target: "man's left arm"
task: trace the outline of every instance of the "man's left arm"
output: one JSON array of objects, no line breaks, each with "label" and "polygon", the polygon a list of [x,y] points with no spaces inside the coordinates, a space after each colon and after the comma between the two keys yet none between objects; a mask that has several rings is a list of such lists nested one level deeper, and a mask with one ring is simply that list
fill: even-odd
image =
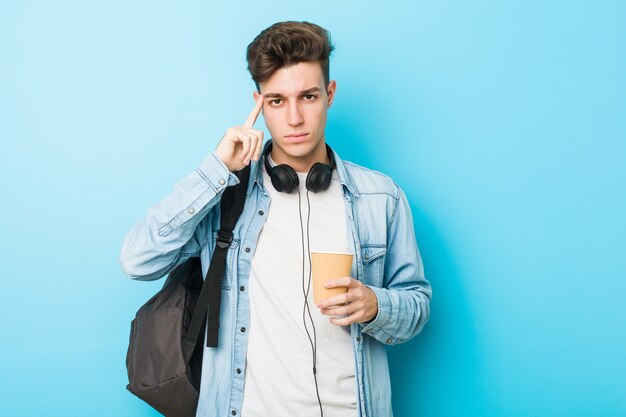
[{"label": "man's left arm", "polygon": [[[333,317],[331,323],[344,326],[355,322],[362,326],[362,332],[367,334],[388,345],[406,342],[420,332],[428,320],[430,313],[430,301],[432,294],[430,283],[425,279],[422,261],[415,237],[413,221],[409,205],[404,193],[399,187],[395,207],[388,227],[387,250],[385,262],[382,288],[365,285],[351,277],[340,278],[330,283],[329,287],[340,286],[348,286],[348,292],[332,298],[320,304],[322,314],[331,315],[347,315],[342,318]],[[329,310],[328,306],[336,306]],[[347,303],[337,308],[341,303]]]}]

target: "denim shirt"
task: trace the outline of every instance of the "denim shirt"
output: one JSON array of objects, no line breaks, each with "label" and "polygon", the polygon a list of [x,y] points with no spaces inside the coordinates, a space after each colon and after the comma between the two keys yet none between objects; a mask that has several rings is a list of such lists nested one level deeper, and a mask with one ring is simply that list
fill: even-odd
[{"label": "denim shirt", "polygon": [[[415,238],[412,216],[405,194],[390,178],[380,173],[343,160],[335,153],[336,168],[346,203],[346,217],[353,254],[352,276],[374,290],[378,304],[378,316],[366,323],[350,324],[358,391],[356,395],[360,417],[392,417],[391,389],[386,347],[407,341],[419,333],[429,319],[432,290],[424,275],[423,266]],[[133,279],[154,280],[164,276],[190,256],[200,256],[205,277],[213,254],[220,223],[220,199],[226,187],[237,184],[239,180],[212,151],[192,173],[177,182],[172,193],[148,209],[146,217],[134,225],[125,237],[120,255],[122,270]],[[234,236],[228,251],[225,276],[222,285],[222,304],[220,314],[220,330],[217,348],[204,347],[202,376],[197,417],[230,417],[239,415],[243,401],[245,363],[248,339],[249,311],[248,283],[253,255],[270,206],[270,198],[263,184],[262,160],[251,162],[251,173],[244,210],[233,232]]]}]

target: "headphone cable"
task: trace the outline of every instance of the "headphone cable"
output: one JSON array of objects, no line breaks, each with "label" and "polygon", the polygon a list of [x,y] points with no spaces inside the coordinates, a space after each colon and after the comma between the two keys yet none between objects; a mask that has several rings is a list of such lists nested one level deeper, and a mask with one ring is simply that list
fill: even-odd
[{"label": "headphone cable", "polygon": [[[316,353],[317,348],[316,343],[316,332],[315,327],[308,303],[308,295],[310,290],[311,274],[311,267],[309,271],[308,288],[305,289],[304,277],[305,273],[305,262],[304,231],[301,207],[301,195],[298,187],[299,214],[301,230],[302,252],[302,286],[304,299],[303,308],[303,324],[311,346],[313,358],[313,373],[315,384],[317,398],[320,410],[321,417],[323,417],[323,410],[319,393],[316,369]],[[310,245],[309,233],[310,215],[311,208],[310,207],[309,192],[307,189],[307,203],[308,207],[307,220],[307,244]],[[307,310],[313,329],[313,341],[311,338],[306,322],[306,314]],[[310,248],[309,249],[309,265],[311,265]]]}]

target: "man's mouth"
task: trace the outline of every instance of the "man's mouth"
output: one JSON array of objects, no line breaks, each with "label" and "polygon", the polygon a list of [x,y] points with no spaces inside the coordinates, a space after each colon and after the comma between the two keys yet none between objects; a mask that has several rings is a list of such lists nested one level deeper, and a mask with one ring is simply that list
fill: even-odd
[{"label": "man's mouth", "polygon": [[308,134],[309,133],[303,132],[300,132],[286,136],[287,141],[292,143],[301,141],[307,138]]}]

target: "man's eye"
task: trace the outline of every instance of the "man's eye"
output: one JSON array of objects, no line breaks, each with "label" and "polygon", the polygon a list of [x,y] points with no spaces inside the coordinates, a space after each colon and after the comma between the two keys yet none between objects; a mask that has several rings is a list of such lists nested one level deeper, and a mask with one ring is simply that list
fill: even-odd
[{"label": "man's eye", "polygon": [[307,98],[308,101],[312,101],[316,96],[317,95],[311,94],[307,94],[303,97]]},{"label": "man's eye", "polygon": [[279,104],[281,100],[282,99],[274,99],[270,101],[272,102],[270,103],[275,104]]}]

